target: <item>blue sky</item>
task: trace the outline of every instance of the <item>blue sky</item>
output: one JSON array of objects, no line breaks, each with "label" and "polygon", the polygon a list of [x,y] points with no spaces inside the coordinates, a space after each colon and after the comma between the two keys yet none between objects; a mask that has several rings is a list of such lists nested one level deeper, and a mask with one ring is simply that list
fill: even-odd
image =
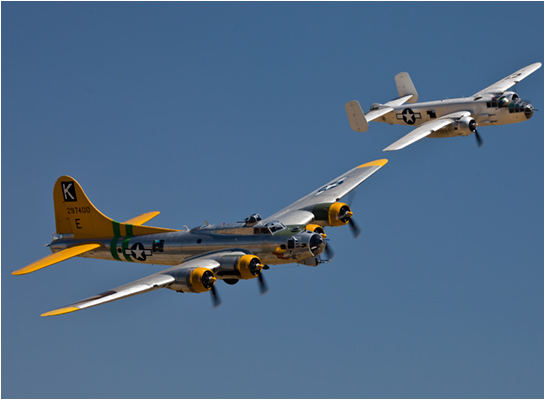
[{"label": "blue sky", "polygon": [[[485,145],[478,150],[474,137],[424,140],[396,153],[380,151],[409,131],[406,127],[372,123],[367,133],[350,130],[343,104],[356,99],[365,107],[397,97],[394,74],[409,71],[422,101],[468,96],[527,65],[543,61],[543,2],[216,3],[2,2],[2,398],[543,398],[543,147],[543,67],[515,87],[539,111],[526,123],[479,129]],[[315,268],[291,265],[266,271],[270,292],[259,297],[256,282],[218,286],[224,305],[214,310],[208,295],[179,294],[163,289],[61,317],[41,318],[39,314],[154,273],[162,267],[76,258],[23,277],[10,272],[45,256],[54,226],[52,191],[56,178],[67,173],[78,180],[94,204],[107,216],[121,221],[152,210],[162,211],[152,225],[172,228],[238,221],[257,211],[266,217],[358,164],[385,157],[391,161],[358,189],[352,207],[363,234],[355,241],[346,227],[327,231],[336,255],[332,262]]]}]

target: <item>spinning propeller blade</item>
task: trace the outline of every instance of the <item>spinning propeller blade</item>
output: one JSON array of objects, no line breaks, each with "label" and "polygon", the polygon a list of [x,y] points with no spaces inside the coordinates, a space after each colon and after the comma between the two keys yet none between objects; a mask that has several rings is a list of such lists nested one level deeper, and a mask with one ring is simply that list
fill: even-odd
[{"label": "spinning propeller blade", "polygon": [[361,230],[355,221],[354,221],[352,217],[349,221],[349,225],[352,233],[355,239],[361,234]]},{"label": "spinning propeller blade", "polygon": [[[351,216],[349,221],[349,225],[352,233],[355,239],[361,234],[361,230],[358,225],[354,220],[352,216]],[[348,204],[350,208],[354,199],[356,195],[356,190],[352,190],[346,197],[346,204]],[[326,249],[327,251],[327,247],[326,245]]]},{"label": "spinning propeller blade", "polygon": [[260,293],[262,295],[268,292],[268,286],[265,281],[262,273],[261,272],[258,276],[258,281]]},{"label": "spinning propeller blade", "polygon": [[328,261],[332,260],[335,255],[334,251],[333,250],[329,245],[327,242],[324,251]]},{"label": "spinning propeller blade", "polygon": [[211,287],[211,292],[212,300],[214,308],[215,308],[219,307],[222,303],[221,299],[220,299],[219,295],[216,290],[215,285]]},{"label": "spinning propeller blade", "polygon": [[479,134],[477,130],[475,128],[475,131],[474,131],[477,143],[477,144],[479,148],[482,147],[483,143],[483,141]]}]

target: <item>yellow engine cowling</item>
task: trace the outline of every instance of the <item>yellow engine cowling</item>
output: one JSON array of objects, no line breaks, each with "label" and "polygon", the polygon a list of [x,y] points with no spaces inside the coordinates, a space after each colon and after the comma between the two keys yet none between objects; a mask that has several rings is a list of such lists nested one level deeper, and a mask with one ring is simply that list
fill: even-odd
[{"label": "yellow engine cowling", "polygon": [[199,293],[210,291],[216,280],[214,273],[210,269],[204,268],[197,268],[192,270],[190,274],[189,281],[191,288],[194,292]]},{"label": "yellow engine cowling", "polygon": [[325,237],[326,235],[324,230],[323,227],[317,224],[309,224],[307,225],[306,225],[305,229],[311,232],[319,233],[323,236]]},{"label": "yellow engine cowling", "polygon": [[329,208],[328,213],[328,221],[331,226],[342,226],[348,223],[353,213],[348,205],[340,202],[337,202],[332,204]]},{"label": "yellow engine cowling", "polygon": [[253,255],[244,255],[238,260],[237,268],[241,278],[247,280],[256,278],[260,273],[263,267],[263,265],[258,257]]}]

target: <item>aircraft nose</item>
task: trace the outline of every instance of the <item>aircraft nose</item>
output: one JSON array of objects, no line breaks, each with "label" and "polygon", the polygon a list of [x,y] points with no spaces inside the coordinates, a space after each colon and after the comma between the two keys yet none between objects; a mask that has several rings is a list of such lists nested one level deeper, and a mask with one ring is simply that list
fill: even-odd
[{"label": "aircraft nose", "polygon": [[314,255],[318,255],[322,252],[324,247],[325,247],[325,243],[324,239],[321,234],[315,233],[311,236],[311,237],[309,241],[309,245],[311,253]]},{"label": "aircraft nose", "polygon": [[527,104],[524,110],[524,113],[527,119],[529,119],[533,116],[534,110],[533,106],[531,104]]}]

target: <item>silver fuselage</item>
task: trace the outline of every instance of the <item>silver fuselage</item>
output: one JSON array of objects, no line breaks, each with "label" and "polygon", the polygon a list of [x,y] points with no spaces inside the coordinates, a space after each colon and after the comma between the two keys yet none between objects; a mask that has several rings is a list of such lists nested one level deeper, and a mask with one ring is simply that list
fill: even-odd
[{"label": "silver fuselage", "polygon": [[[217,227],[201,227],[192,230],[130,237],[120,237],[86,240],[63,239],[55,240],[49,245],[53,253],[78,244],[87,243],[98,243],[102,246],[81,256],[81,257],[162,265],[177,265],[192,258],[206,254],[228,249],[239,249],[259,257],[264,264],[275,264],[297,263],[306,259],[317,257],[322,253],[325,243],[319,234],[307,231],[302,228],[289,228],[270,234],[238,234],[228,233],[234,230]],[[314,236],[313,243],[320,242],[319,246],[311,248],[311,240]],[[253,228],[248,229],[241,226],[239,230],[253,232]]]},{"label": "silver fuselage", "polygon": [[[522,101],[512,92],[507,92],[498,99],[490,95],[473,98],[460,98],[409,104],[405,104],[382,116],[373,121],[418,127],[424,123],[458,111],[469,111],[472,117],[479,126],[500,125],[515,123],[525,121],[533,116],[533,108],[531,104]],[[441,137],[464,136],[472,133],[458,130],[454,124],[429,135],[429,137]]]}]

